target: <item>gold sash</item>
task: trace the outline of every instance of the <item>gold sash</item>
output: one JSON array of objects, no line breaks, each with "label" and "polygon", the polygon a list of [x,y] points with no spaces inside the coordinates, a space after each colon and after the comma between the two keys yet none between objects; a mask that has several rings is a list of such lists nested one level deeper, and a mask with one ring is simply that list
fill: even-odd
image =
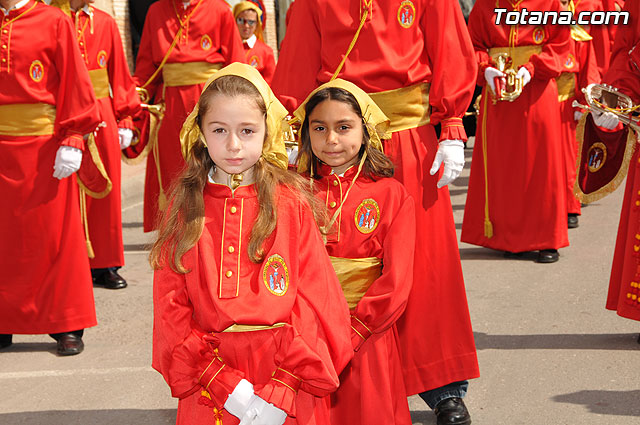
[{"label": "gold sash", "polygon": [[109,80],[108,73],[106,68],[99,68],[101,69],[90,70],[89,73],[94,90],[96,98],[99,99],[103,98],[110,97],[109,84]]},{"label": "gold sash", "polygon": [[575,87],[576,81],[574,73],[564,72],[556,79],[558,90],[558,98],[559,102],[563,102],[569,100],[575,96]]},{"label": "gold sash", "polygon": [[495,58],[498,54],[505,53],[509,54],[513,61],[513,69],[517,70],[521,66],[529,62],[530,57],[541,52],[543,48],[539,45],[526,45],[528,46],[505,47],[501,47],[489,48],[488,53],[491,58]]},{"label": "gold sash", "polygon": [[330,257],[332,264],[340,282],[350,310],[354,308],[362,298],[371,285],[382,273],[382,262],[378,257],[356,258]]},{"label": "gold sash", "polygon": [[0,135],[17,136],[36,136],[53,135],[56,116],[56,109],[53,105],[42,103],[35,103],[33,104],[14,104],[0,105]]},{"label": "gold sash", "polygon": [[186,86],[205,83],[213,74],[222,68],[222,64],[213,64],[206,62],[189,62],[187,63],[166,63],[162,69],[163,80],[166,87],[171,87]]},{"label": "gold sash", "polygon": [[427,83],[421,83],[410,86],[392,90],[368,94],[390,120],[390,132],[402,131],[408,129],[415,128],[429,124],[430,120],[429,91],[430,85]]},{"label": "gold sash", "polygon": [[247,325],[235,324],[230,326],[221,332],[247,332],[274,329],[282,327],[287,324],[281,322],[271,325]]}]

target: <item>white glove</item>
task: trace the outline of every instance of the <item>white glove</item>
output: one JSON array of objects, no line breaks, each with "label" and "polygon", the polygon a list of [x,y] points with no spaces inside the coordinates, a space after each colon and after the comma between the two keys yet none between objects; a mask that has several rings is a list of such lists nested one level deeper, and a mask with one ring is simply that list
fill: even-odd
[{"label": "white glove", "polygon": [[497,69],[493,67],[487,67],[485,70],[484,75],[485,79],[489,85],[494,94],[496,93],[495,83],[494,80],[496,77],[505,78],[505,74]]},{"label": "white glove", "polygon": [[118,128],[119,142],[121,151],[122,150],[128,148],[131,144],[134,135],[132,130],[127,128]]},{"label": "white glove", "polygon": [[224,407],[228,412],[240,419],[245,415],[253,398],[255,398],[253,386],[250,382],[243,378],[236,386],[225,402]]},{"label": "white glove", "polygon": [[298,147],[286,147],[286,151],[288,156],[288,161],[289,165],[295,165],[298,155]]},{"label": "white glove", "polygon": [[276,407],[272,404],[268,403],[263,399],[257,396],[253,396],[252,400],[246,412],[239,425],[283,425],[287,417],[286,412]]},{"label": "white glove", "polygon": [[527,85],[531,80],[531,75],[527,68],[523,66],[524,67],[520,67],[515,77],[522,78],[523,86],[523,87]]},{"label": "white glove", "polygon": [[610,130],[614,129],[618,124],[619,120],[615,114],[610,112],[592,112],[593,120],[594,118],[594,123],[600,127]]},{"label": "white glove", "polygon": [[431,175],[435,175],[444,161],[444,171],[442,177],[437,183],[437,188],[440,188],[454,181],[459,176],[463,169],[465,164],[464,149],[464,144],[462,140],[448,140],[444,140],[439,143],[437,152],[433,163],[430,172]]},{"label": "white glove", "polygon": [[579,110],[575,110],[577,111],[574,111],[574,119],[575,121],[579,121],[582,117],[585,114],[581,111]]},{"label": "white glove", "polygon": [[54,166],[53,165],[54,170],[53,177],[60,179],[68,177],[79,169],[82,161],[83,152],[77,148],[69,146],[60,146],[57,151]]}]

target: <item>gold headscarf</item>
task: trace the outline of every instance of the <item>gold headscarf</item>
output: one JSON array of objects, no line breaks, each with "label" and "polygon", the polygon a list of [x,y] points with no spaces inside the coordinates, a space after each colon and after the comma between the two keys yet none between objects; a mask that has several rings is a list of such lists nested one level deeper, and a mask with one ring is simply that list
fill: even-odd
[{"label": "gold headscarf", "polygon": [[[348,81],[341,79],[335,79],[320,86],[310,93],[306,100],[295,110],[294,115],[302,124],[306,117],[305,107],[308,101],[319,91],[326,88],[334,87],[342,89],[348,92],[354,96],[358,103],[366,126],[370,134],[370,138],[369,143],[373,148],[383,152],[383,148],[381,139],[390,139],[392,134],[388,131],[390,126],[390,120],[382,111],[374,101],[361,89],[356,85]],[[306,172],[309,168],[310,159],[306,154],[301,154],[298,161],[298,172]]]},{"label": "gold headscarf", "polygon": [[[283,139],[282,127],[288,112],[275,96],[268,85],[257,70],[252,66],[236,62],[229,65],[217,72],[208,80],[203,89],[203,93],[211,83],[220,77],[233,75],[246,79],[257,88],[265,103],[267,111],[266,121],[267,137],[263,145],[262,157],[274,165],[287,170],[288,160]],[[187,118],[180,132],[180,139],[183,157],[186,159],[195,143],[207,144],[197,121],[199,107],[197,103],[193,110]]]},{"label": "gold headscarf", "polygon": [[257,24],[255,34],[258,40],[264,41],[263,31],[262,24],[262,10],[254,3],[250,1],[242,1],[233,6],[233,12],[234,18],[238,19],[237,18],[239,14],[247,10],[254,10],[257,14]]}]

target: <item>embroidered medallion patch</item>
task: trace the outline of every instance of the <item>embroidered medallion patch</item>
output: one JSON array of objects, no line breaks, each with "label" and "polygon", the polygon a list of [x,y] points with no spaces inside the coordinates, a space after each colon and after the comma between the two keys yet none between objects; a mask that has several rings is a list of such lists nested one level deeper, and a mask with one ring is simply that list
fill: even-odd
[{"label": "embroidered medallion patch", "polygon": [[369,198],[362,201],[358,207],[356,208],[354,216],[356,228],[362,233],[367,234],[373,232],[377,227],[380,217],[380,210],[378,204],[374,199]]},{"label": "embroidered medallion patch", "polygon": [[415,6],[411,0],[404,0],[400,5],[397,12],[397,19],[400,24],[403,28],[410,28],[413,24],[415,20],[416,12]]},{"label": "embroidered medallion patch", "polygon": [[569,54],[566,61],[564,65],[566,67],[564,68],[570,69],[574,67],[575,63],[575,57],[571,54]]},{"label": "embroidered medallion patch", "polygon": [[260,60],[258,56],[257,55],[253,55],[248,62],[249,64],[255,68],[259,67],[260,63]]},{"label": "embroidered medallion patch", "polygon": [[34,60],[31,65],[29,70],[29,74],[32,80],[36,82],[40,82],[43,79],[44,75],[44,68],[42,63],[38,60]]},{"label": "embroidered medallion patch", "polygon": [[544,42],[545,38],[545,32],[544,28],[539,26],[534,29],[532,37],[533,37],[533,40],[536,44],[540,44]]},{"label": "embroidered medallion patch", "polygon": [[105,68],[107,65],[107,61],[108,57],[106,51],[102,50],[98,53],[97,58],[97,62],[100,67],[101,68]]},{"label": "embroidered medallion patch", "polygon": [[263,269],[263,281],[268,290],[273,294],[279,296],[284,296],[288,289],[289,279],[288,268],[284,259],[284,258],[277,254],[274,254],[269,257],[264,264]]},{"label": "embroidered medallion patch", "polygon": [[207,50],[211,49],[212,45],[212,41],[210,37],[206,34],[202,36],[201,41],[201,46],[203,50]]},{"label": "embroidered medallion patch", "polygon": [[601,169],[606,161],[607,157],[607,150],[606,146],[602,143],[598,142],[593,144],[589,149],[587,154],[588,160],[588,170],[593,173]]}]

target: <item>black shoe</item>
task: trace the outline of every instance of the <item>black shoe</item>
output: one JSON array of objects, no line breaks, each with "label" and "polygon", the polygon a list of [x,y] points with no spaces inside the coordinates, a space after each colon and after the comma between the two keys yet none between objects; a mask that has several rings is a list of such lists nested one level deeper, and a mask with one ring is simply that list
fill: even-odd
[{"label": "black shoe", "polygon": [[12,334],[0,334],[0,349],[3,349],[8,347],[12,345]]},{"label": "black shoe", "polygon": [[579,221],[578,214],[571,213],[569,214],[568,215],[568,228],[575,228],[579,227]]},{"label": "black shoe", "polygon": [[557,250],[555,249],[547,249],[545,250],[540,250],[538,254],[537,262],[540,263],[554,263],[558,261],[559,259],[559,254]]},{"label": "black shoe", "polygon": [[73,333],[65,333],[57,338],[57,354],[61,356],[67,356],[80,354],[84,348],[84,344],[81,337]]},{"label": "black shoe", "polygon": [[111,269],[106,269],[108,270],[98,276],[93,278],[93,285],[103,287],[107,289],[121,289],[127,287],[127,283],[115,270]]},{"label": "black shoe", "polygon": [[471,418],[463,400],[457,397],[452,397],[444,400],[439,403],[434,410],[437,418],[437,425],[467,425],[471,424]]}]

